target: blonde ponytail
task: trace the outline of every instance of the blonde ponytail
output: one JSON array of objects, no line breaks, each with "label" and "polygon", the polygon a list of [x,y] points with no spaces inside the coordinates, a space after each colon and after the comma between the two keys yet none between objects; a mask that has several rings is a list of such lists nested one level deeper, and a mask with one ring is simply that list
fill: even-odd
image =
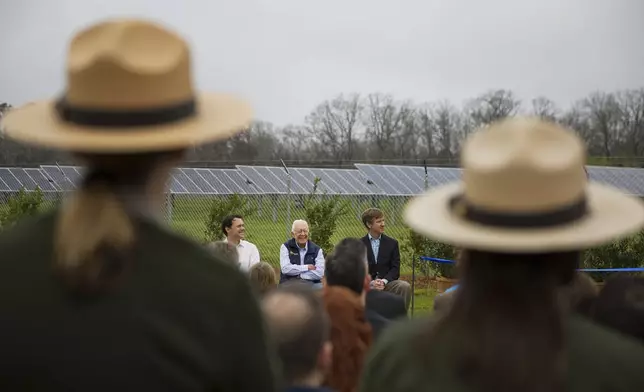
[{"label": "blonde ponytail", "polygon": [[128,251],[134,242],[135,232],[132,220],[108,182],[88,179],[63,206],[58,217],[54,241],[55,269],[72,290],[86,293],[101,291],[111,285],[124,271],[128,263]]}]

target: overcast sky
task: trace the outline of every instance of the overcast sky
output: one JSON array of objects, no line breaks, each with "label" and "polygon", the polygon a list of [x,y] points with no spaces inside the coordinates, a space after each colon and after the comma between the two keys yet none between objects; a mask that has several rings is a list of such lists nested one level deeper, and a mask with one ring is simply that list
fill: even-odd
[{"label": "overcast sky", "polygon": [[420,102],[447,98],[457,103],[491,88],[510,88],[526,101],[537,95],[546,95],[564,106],[594,90],[610,90],[644,86],[644,0],[237,0],[2,0],[0,11],[0,99],[15,105],[60,93],[64,85],[64,58],[67,44],[74,30],[103,18],[117,16],[142,16],[160,21],[174,28],[193,44],[197,88],[238,93],[252,100],[259,118],[280,124],[300,122],[316,104],[341,92],[383,92]]}]

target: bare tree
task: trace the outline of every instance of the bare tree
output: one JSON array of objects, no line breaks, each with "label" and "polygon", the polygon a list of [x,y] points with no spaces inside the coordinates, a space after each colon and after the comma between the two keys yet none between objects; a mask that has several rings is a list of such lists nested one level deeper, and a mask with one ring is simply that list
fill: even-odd
[{"label": "bare tree", "polygon": [[548,98],[542,96],[532,99],[531,103],[532,107],[531,110],[531,114],[546,120],[553,121],[557,121],[559,115],[559,111],[556,105],[553,101]]},{"label": "bare tree", "polygon": [[611,157],[613,149],[620,138],[620,120],[622,115],[620,106],[614,94],[601,92],[595,92],[582,101],[582,106],[589,121],[590,127],[595,135],[599,138],[601,145],[601,154],[606,157]]},{"label": "bare tree", "polygon": [[365,113],[366,135],[369,141],[371,142],[377,158],[382,159],[390,159],[399,156],[397,146],[404,131],[413,117],[414,109],[409,103],[397,104],[391,95],[375,94],[370,94],[368,97],[367,112]]},{"label": "bare tree", "polygon": [[621,110],[620,125],[629,153],[635,156],[640,156],[644,154],[644,88],[622,91],[617,94],[617,100]]},{"label": "bare tree", "polygon": [[329,153],[331,159],[341,161],[353,159],[355,143],[356,141],[362,107],[360,103],[360,96],[356,94],[352,94],[347,97],[340,95],[330,101],[326,101],[316,107],[306,118],[307,130],[323,149]]},{"label": "bare tree", "polygon": [[428,150],[431,154],[435,154],[441,157],[446,157],[452,159],[453,155],[456,151],[460,120],[458,111],[452,104],[446,101],[428,105],[420,112],[420,119],[422,135]]},{"label": "bare tree", "polygon": [[516,114],[520,107],[521,102],[515,96],[511,91],[500,89],[487,92],[470,101],[466,106],[466,111],[469,115],[471,123],[470,129],[474,129],[484,125],[487,125],[493,122]]}]

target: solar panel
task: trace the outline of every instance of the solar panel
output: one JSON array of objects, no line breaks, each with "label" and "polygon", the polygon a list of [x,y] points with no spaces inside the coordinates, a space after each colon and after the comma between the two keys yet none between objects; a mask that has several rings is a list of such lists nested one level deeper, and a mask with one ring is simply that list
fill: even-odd
[{"label": "solar panel", "polygon": [[210,171],[214,177],[227,187],[231,193],[246,194],[262,194],[257,185],[248,179],[237,169],[210,169]]},{"label": "solar panel", "polygon": [[594,166],[588,166],[587,169],[590,180],[615,187],[628,194],[638,196],[644,196],[644,169],[634,168],[608,167]]},{"label": "solar panel", "polygon": [[[286,194],[288,189],[286,184],[275,174],[275,170],[272,171],[271,167],[251,166],[235,166],[248,181],[256,187],[259,193],[266,194]],[[273,169],[277,169],[279,168],[272,168]]]},{"label": "solar panel", "polygon": [[355,164],[356,168],[362,172],[366,178],[382,190],[385,195],[400,196],[404,196],[412,194],[408,187],[403,184],[398,178],[398,176],[389,171],[388,167],[384,165]]},{"label": "solar panel", "polygon": [[219,193],[216,188],[205,179],[201,173],[201,172],[196,169],[192,168],[181,168],[177,170],[182,172],[190,181],[200,188],[201,193],[210,194],[217,194]]},{"label": "solar panel", "polygon": [[20,183],[23,188],[27,191],[34,191],[37,187],[36,182],[25,172],[23,168],[9,168],[9,170]]},{"label": "solar panel", "polygon": [[[71,173],[71,170],[67,169],[63,170],[63,168],[55,165],[42,165],[41,168],[44,175],[52,180],[56,184],[58,189],[65,191],[70,191],[76,189],[76,184],[72,180],[72,178],[76,179],[76,175],[73,175],[71,179],[66,173]],[[73,167],[70,168],[74,169]]]},{"label": "solar panel", "polygon": [[59,191],[53,179],[47,178],[42,169],[34,168],[25,168],[24,170],[34,181],[40,189],[44,192],[55,192]]},{"label": "solar panel", "polygon": [[[414,166],[355,164],[356,168],[367,178],[372,181],[387,195],[402,196],[420,194],[425,189],[424,167]],[[590,180],[615,187],[628,194],[639,196],[644,196],[644,169],[636,168],[608,167],[588,166]],[[462,169],[458,168],[443,168],[427,167],[427,184],[428,188],[440,186],[460,180]]]},{"label": "solar panel", "polygon": [[21,182],[14,176],[8,168],[0,168],[0,178],[6,185],[9,191],[12,191],[16,192],[20,190],[23,186]]}]

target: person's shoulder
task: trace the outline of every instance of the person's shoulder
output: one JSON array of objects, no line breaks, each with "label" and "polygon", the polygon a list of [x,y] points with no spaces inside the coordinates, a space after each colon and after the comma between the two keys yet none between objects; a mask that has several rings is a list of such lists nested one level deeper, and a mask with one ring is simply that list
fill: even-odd
[{"label": "person's shoulder", "polygon": [[44,241],[53,241],[52,236],[55,224],[56,211],[51,211],[46,213],[24,218],[19,221],[12,227],[3,229],[0,235],[0,254],[6,255],[5,251],[14,250],[26,250],[25,247],[27,244],[31,247],[37,246],[38,243]]},{"label": "person's shoulder", "polygon": [[[592,373],[594,378],[603,378],[609,380],[618,380],[623,384],[623,388],[617,388],[614,390],[644,390],[644,372],[642,372],[642,363],[644,363],[644,346],[641,342],[601,326],[582,316],[571,316],[569,323],[569,346],[572,363],[576,363],[582,373]],[[635,384],[639,387],[633,389]]]},{"label": "person's shoulder", "polygon": [[241,240],[244,245],[252,249],[257,249],[257,246],[253,243],[249,241],[243,240]]},{"label": "person's shoulder", "polygon": [[394,238],[383,233],[381,236],[383,237],[381,238],[388,242],[391,242],[395,244],[398,244],[398,240]]}]

